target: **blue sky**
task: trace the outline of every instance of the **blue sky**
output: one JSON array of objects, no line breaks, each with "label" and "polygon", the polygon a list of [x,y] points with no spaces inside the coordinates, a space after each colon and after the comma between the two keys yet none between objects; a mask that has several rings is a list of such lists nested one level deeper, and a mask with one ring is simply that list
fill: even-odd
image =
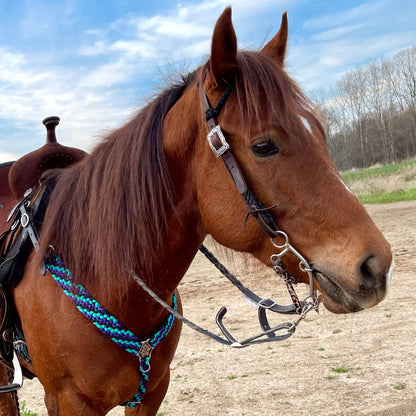
[{"label": "blue sky", "polygon": [[272,37],[278,29],[282,12],[287,10],[289,18],[289,43],[287,66],[289,72],[308,93],[330,86],[340,79],[345,72],[374,58],[391,58],[399,51],[416,43],[416,2],[412,0],[239,0],[158,1],[116,0],[0,0],[0,162],[12,160],[42,145],[46,134],[40,120],[49,115],[59,115],[62,119],[57,131],[59,140],[64,144],[90,150],[109,129],[119,126],[144,103],[147,97],[157,91],[157,87],[165,85],[168,74],[179,70],[187,72],[202,63],[208,56],[212,31],[218,16],[227,5],[233,6],[233,20],[240,48],[254,49]]}]

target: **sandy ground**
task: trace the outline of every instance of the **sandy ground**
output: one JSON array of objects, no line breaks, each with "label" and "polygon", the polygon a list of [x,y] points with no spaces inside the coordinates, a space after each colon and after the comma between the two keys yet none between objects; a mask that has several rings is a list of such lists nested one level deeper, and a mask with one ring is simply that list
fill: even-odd
[{"label": "sandy ground", "polygon": [[[176,356],[172,364],[171,385],[158,415],[204,416],[229,415],[267,415],[356,416],[408,416],[416,414],[416,319],[414,315],[416,272],[416,201],[368,206],[369,212],[392,245],[395,256],[396,265],[390,292],[383,302],[370,310],[348,315],[333,315],[322,307],[319,315],[311,313],[289,340],[278,343],[253,346],[243,349],[231,349],[220,345],[184,327]],[[257,331],[256,310],[245,302],[238,291],[225,281],[205,259],[198,255],[180,287],[186,317],[216,332],[214,321],[215,313],[224,304],[230,309],[225,319],[238,337],[245,338]],[[231,261],[230,269],[234,270],[240,279],[264,296],[277,298],[282,303],[289,303],[285,289],[270,272],[261,272],[261,283],[258,271],[256,277],[237,259]],[[27,408],[41,416],[46,415],[40,384],[36,381],[26,381],[19,395]],[[122,407],[112,410],[111,415],[123,415]],[[284,316],[276,316],[274,324],[285,321]]]}]

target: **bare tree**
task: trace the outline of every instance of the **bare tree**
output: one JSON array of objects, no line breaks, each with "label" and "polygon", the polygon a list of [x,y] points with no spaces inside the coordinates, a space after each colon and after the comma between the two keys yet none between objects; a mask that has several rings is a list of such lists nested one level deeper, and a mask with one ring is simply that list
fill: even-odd
[{"label": "bare tree", "polygon": [[348,72],[331,89],[318,91],[314,97],[318,107],[320,116],[327,134],[329,150],[337,166],[342,170],[354,167],[362,167],[377,163],[387,164],[401,159],[416,157],[416,46],[399,52],[392,60],[373,60],[363,66]]},{"label": "bare tree", "polygon": [[404,104],[404,110],[410,117],[410,134],[408,143],[410,150],[413,155],[416,153],[416,77],[416,45],[411,48],[406,49],[398,53],[393,59],[396,69],[396,73],[399,80],[399,87],[398,89],[399,97]]}]

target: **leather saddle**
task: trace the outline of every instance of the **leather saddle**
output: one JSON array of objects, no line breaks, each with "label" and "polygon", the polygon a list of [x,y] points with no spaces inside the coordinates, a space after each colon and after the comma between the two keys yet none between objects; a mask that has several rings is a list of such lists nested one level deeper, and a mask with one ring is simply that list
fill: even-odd
[{"label": "leather saddle", "polygon": [[[10,293],[10,289],[17,286],[22,277],[26,263],[33,248],[37,249],[38,232],[41,226],[49,200],[55,184],[52,179],[44,180],[41,176],[48,170],[57,168],[61,169],[77,163],[87,156],[87,153],[79,149],[61,145],[56,140],[55,129],[60,121],[59,117],[52,116],[42,120],[47,130],[46,144],[40,148],[26,155],[14,162],[0,164],[0,362],[14,372],[14,378],[11,384],[0,388],[0,393],[11,392],[21,387],[23,383],[22,371],[16,352],[24,359],[29,360],[19,320]],[[33,374],[25,372],[25,377],[34,378]]]}]

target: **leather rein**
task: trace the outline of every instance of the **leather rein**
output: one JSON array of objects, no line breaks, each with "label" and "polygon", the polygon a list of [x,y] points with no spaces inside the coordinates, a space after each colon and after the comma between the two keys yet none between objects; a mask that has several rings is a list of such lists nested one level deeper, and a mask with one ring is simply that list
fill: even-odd
[{"label": "leather rein", "polygon": [[[239,165],[233,154],[220,126],[216,119],[232,91],[232,86],[227,86],[221,98],[215,106],[211,107],[202,83],[199,87],[200,99],[209,131],[207,138],[210,147],[216,157],[221,157],[240,194],[246,203],[248,208],[247,217],[251,215],[270,239],[273,246],[280,251],[271,256],[270,260],[274,270],[286,284],[293,303],[292,305],[283,306],[270,299],[261,298],[247,288],[232,274],[226,269],[203,244],[199,250],[216,266],[227,279],[241,291],[248,302],[258,308],[258,319],[263,332],[239,342],[222,323],[227,310],[224,306],[217,313],[216,322],[225,338],[220,337],[188,320],[172,308],[151,290],[134,271],[130,272],[131,276],[142,289],[178,319],[193,329],[223,344],[238,348],[258,343],[285,340],[293,334],[301,320],[305,318],[306,314],[313,309],[318,311],[319,301],[314,286],[314,271],[304,257],[290,244],[288,235],[278,228],[269,210],[276,206],[267,208],[255,198],[246,181]],[[292,286],[299,281],[288,273],[282,261],[282,257],[289,253],[297,257],[299,261],[299,269],[309,276],[309,295],[301,302]],[[298,314],[297,318],[292,322],[283,323],[273,327],[270,326],[266,315],[267,311],[285,314]],[[283,335],[277,335],[276,331],[287,330]],[[275,242],[276,238],[283,239],[283,243]]]}]

